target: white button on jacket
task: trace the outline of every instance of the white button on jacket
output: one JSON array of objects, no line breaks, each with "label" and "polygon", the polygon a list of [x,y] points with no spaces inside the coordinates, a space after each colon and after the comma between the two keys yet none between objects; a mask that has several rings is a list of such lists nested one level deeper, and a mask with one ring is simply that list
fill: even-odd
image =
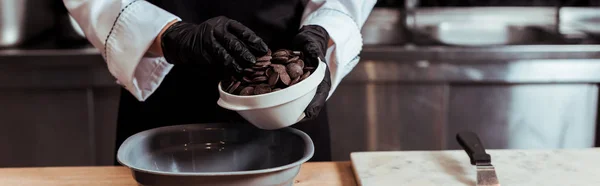
[{"label": "white button on jacket", "polygon": [[[101,51],[110,72],[117,80],[123,86],[140,101],[146,100],[159,86],[172,67],[163,57],[153,57],[146,55],[148,49],[161,30],[167,23],[180,18],[148,2],[141,0],[62,0],[71,15],[79,25],[92,45]],[[331,73],[332,87],[330,95],[334,92],[340,82],[355,66],[359,59],[358,55],[362,48],[362,38],[360,30],[374,6],[377,0],[311,0],[307,5],[300,25],[319,25],[326,29],[334,45],[328,49],[326,57]]]}]

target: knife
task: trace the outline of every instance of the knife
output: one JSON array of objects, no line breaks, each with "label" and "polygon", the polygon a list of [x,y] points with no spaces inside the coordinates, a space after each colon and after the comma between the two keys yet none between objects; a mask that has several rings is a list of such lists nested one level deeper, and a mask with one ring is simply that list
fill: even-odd
[{"label": "knife", "polygon": [[500,186],[496,173],[494,166],[491,163],[491,155],[487,154],[484,147],[476,133],[470,132],[459,132],[456,137],[458,142],[461,146],[466,152],[470,159],[471,164],[476,166],[477,172],[477,186]]}]

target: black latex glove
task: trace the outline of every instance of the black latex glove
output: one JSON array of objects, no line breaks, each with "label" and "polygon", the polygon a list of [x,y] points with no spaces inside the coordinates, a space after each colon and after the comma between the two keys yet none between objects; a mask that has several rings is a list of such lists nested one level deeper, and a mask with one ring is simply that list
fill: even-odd
[{"label": "black latex glove", "polygon": [[213,65],[217,68],[221,68],[227,72],[241,72],[243,68],[251,66],[256,60],[255,56],[261,56],[266,54],[268,50],[267,44],[252,31],[240,23],[223,16],[219,16],[208,20],[200,24],[181,22],[175,23],[167,29],[161,37],[162,41],[161,45],[164,56],[169,63],[176,64],[202,64]]},{"label": "black latex glove", "polygon": [[[329,36],[326,30],[320,26],[316,25],[306,25],[301,28],[293,40],[293,50],[302,51],[305,59],[304,61],[311,66],[317,66],[319,61],[318,58],[325,62],[325,54],[329,40]],[[305,111],[306,116],[304,120],[311,120],[316,118],[325,104],[331,88],[330,70],[327,66],[325,76],[322,82],[318,85],[315,97],[311,101]]]}]

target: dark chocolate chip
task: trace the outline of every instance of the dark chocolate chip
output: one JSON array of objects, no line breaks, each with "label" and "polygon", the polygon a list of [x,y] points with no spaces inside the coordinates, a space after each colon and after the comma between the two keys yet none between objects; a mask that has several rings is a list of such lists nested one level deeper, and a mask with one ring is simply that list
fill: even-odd
[{"label": "dark chocolate chip", "polygon": [[275,86],[279,80],[279,73],[274,73],[269,77],[269,81],[268,82],[270,86]]},{"label": "dark chocolate chip", "polygon": [[272,56],[276,58],[277,57],[287,57],[291,54],[289,50],[281,49],[279,51],[278,49],[275,53],[274,52]]},{"label": "dark chocolate chip", "polygon": [[235,83],[235,81],[232,81],[228,83],[230,84],[223,89],[225,92],[229,92],[229,91],[231,88]]},{"label": "dark chocolate chip", "polygon": [[275,72],[279,73],[286,72],[286,67],[284,65],[278,64],[272,64],[271,66]]},{"label": "dark chocolate chip", "polygon": [[282,83],[287,86],[289,86],[291,81],[291,79],[289,75],[288,76],[287,72],[283,71],[285,72],[279,73],[277,74],[279,74],[279,78]]},{"label": "dark chocolate chip", "polygon": [[244,82],[248,83],[252,83],[253,82],[252,78],[245,76],[244,75],[243,80]]},{"label": "dark chocolate chip", "polygon": [[303,80],[309,77],[311,73],[312,72],[308,71],[306,72],[301,76],[301,80]]},{"label": "dark chocolate chip", "polygon": [[314,67],[304,67],[304,70],[309,71],[311,71],[315,69]]},{"label": "dark chocolate chip", "polygon": [[296,57],[295,57],[288,59],[289,60],[285,63],[290,63],[295,62],[300,59],[299,58],[297,55]]},{"label": "dark chocolate chip", "polygon": [[244,88],[240,91],[240,95],[253,95],[254,91],[254,87],[250,86]]},{"label": "dark chocolate chip", "polygon": [[296,63],[289,63],[286,67],[286,71],[290,77],[291,79],[295,79],[303,74],[303,70],[302,70],[301,66]]},{"label": "dark chocolate chip", "polygon": [[301,78],[301,76],[299,76],[297,77],[291,81],[290,86],[295,84],[299,82]]},{"label": "dark chocolate chip", "polygon": [[258,60],[255,61],[259,62],[263,62],[270,61],[272,58],[272,56],[268,55],[263,56],[256,59]]},{"label": "dark chocolate chip", "polygon": [[244,70],[244,74],[245,73],[249,74],[254,73],[255,70],[251,68],[245,68]]},{"label": "dark chocolate chip", "polygon": [[270,77],[274,72],[275,71],[271,68],[269,68],[265,71],[265,75],[268,77]]},{"label": "dark chocolate chip", "polygon": [[266,84],[261,84],[257,85],[254,89],[254,94],[257,95],[263,94],[271,92],[271,88],[270,85]]},{"label": "dark chocolate chip", "polygon": [[262,82],[267,80],[267,77],[265,76],[256,76],[258,77],[254,77],[252,81],[254,83]]},{"label": "dark chocolate chip", "polygon": [[269,61],[262,61],[264,62],[259,62],[255,63],[255,65],[253,66],[266,67],[268,66],[272,63]]},{"label": "dark chocolate chip", "polygon": [[305,66],[305,65],[303,60],[300,59],[294,62],[299,65],[303,70]]},{"label": "dark chocolate chip", "polygon": [[261,76],[265,75],[265,71],[257,71],[253,73],[252,76],[255,76],[253,77],[257,76]]},{"label": "dark chocolate chip", "polygon": [[240,86],[241,82],[239,81],[237,81],[237,83],[236,81],[228,91],[228,93],[229,93],[233,94],[236,89]]},{"label": "dark chocolate chip", "polygon": [[270,66],[253,66],[252,69],[256,70],[254,71],[260,70],[264,70],[268,68]]},{"label": "dark chocolate chip", "polygon": [[274,57],[272,60],[272,62],[281,64],[288,63],[286,62],[290,59],[289,58],[285,56],[280,56],[282,57]]}]

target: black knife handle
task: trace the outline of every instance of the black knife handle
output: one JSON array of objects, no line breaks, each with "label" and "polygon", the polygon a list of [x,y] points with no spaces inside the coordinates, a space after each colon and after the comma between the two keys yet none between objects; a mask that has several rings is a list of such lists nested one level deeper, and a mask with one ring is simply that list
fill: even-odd
[{"label": "black knife handle", "polygon": [[491,157],[490,155],[486,153],[485,149],[479,138],[476,133],[470,132],[459,132],[456,137],[458,142],[466,152],[468,155],[470,159],[472,165],[481,164],[491,164]]}]

